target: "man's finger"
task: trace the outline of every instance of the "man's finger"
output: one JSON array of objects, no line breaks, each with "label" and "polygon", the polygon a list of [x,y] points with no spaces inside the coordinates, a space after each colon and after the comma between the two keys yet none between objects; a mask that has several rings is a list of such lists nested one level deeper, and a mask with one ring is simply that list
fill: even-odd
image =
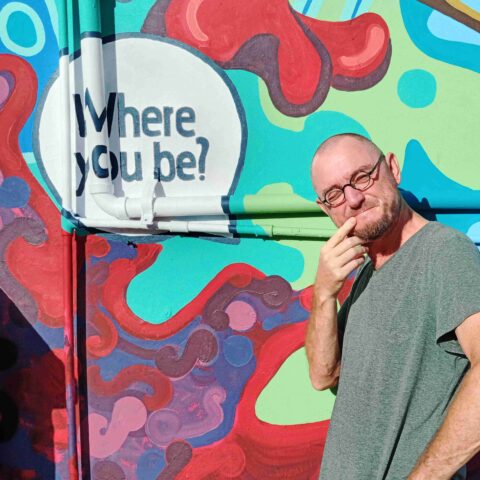
[{"label": "man's finger", "polygon": [[347,278],[349,274],[365,262],[365,258],[364,257],[360,257],[352,260],[342,267],[341,271],[345,278]]},{"label": "man's finger", "polygon": [[366,253],[366,249],[362,246],[359,245],[357,246],[349,249],[341,255],[338,258],[338,263],[339,267],[343,267],[353,259],[363,257]]},{"label": "man's finger", "polygon": [[365,242],[365,240],[360,238],[356,236],[353,236],[346,238],[336,246],[332,249],[332,253],[337,256],[340,256],[349,250],[359,245],[363,245]]},{"label": "man's finger", "polygon": [[332,246],[333,247],[337,245],[344,240],[353,229],[356,224],[356,218],[354,217],[350,217],[338,230],[330,239]]}]

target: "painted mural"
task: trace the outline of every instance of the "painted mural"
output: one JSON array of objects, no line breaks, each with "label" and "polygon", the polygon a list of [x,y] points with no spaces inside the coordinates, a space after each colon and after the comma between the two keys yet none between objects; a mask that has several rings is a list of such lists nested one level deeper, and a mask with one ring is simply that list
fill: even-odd
[{"label": "painted mural", "polygon": [[[480,9],[479,1],[343,0],[227,0],[0,0],[0,457],[0,479],[20,480],[281,479],[317,479],[335,394],[310,387],[303,344],[319,250],[334,230],[331,222],[318,211],[309,178],[309,164],[317,145],[334,133],[356,132],[367,136],[402,160],[402,191],[408,202],[422,213],[465,232],[480,247],[480,204],[479,131]],[[480,479],[479,458],[469,462],[468,479]],[[350,277],[339,299],[343,301],[352,282]]]}]

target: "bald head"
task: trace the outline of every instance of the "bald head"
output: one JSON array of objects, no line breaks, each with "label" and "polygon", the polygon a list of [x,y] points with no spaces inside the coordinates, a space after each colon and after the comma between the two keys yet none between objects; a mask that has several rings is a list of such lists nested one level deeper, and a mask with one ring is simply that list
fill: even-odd
[{"label": "bald head", "polygon": [[314,164],[320,161],[330,153],[333,156],[336,150],[342,149],[361,150],[371,154],[374,158],[379,156],[382,152],[371,140],[361,135],[353,133],[343,133],[341,134],[333,135],[320,144],[312,160],[312,170],[314,165]]},{"label": "bald head", "polygon": [[346,158],[354,158],[365,159],[368,165],[368,159],[376,160],[382,153],[380,149],[369,139],[361,135],[353,133],[342,133],[330,137],[323,142],[318,148],[312,160],[311,169],[312,182],[317,194],[323,189],[323,184],[322,179],[328,177],[330,172],[335,170],[339,162]]}]

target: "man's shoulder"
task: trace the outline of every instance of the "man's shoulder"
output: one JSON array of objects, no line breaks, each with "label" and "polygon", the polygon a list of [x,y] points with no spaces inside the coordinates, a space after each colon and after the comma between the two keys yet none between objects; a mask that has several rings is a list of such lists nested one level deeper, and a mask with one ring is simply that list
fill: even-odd
[{"label": "man's shoulder", "polygon": [[426,261],[440,268],[449,269],[461,269],[470,268],[474,265],[480,265],[480,253],[477,247],[469,237],[465,234],[456,229],[438,222],[430,222],[428,234],[423,236],[424,240],[424,244],[422,249],[426,254]]},{"label": "man's shoulder", "polygon": [[427,229],[423,238],[424,242],[429,243],[433,248],[450,249],[454,249],[459,247],[459,245],[466,245],[472,247],[474,246],[473,242],[467,235],[452,227],[435,221],[436,222],[430,222],[426,225]]}]

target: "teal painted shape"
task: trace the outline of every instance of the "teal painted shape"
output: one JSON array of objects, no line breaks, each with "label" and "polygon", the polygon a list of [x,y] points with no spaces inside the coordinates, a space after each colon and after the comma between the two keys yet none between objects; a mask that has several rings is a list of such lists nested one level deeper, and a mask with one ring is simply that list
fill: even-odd
[{"label": "teal painted shape", "polygon": [[31,19],[27,14],[21,11],[16,12],[11,14],[7,23],[7,31],[11,40],[17,44],[25,48],[29,48],[35,45],[37,38],[36,31]]},{"label": "teal painted shape", "polygon": [[[80,33],[89,32],[101,32],[101,21],[100,8],[101,8],[99,0],[79,0],[78,3],[79,19]],[[112,11],[114,4],[112,1],[108,1],[104,4],[112,5]],[[77,2],[73,2],[74,4]]]},{"label": "teal painted shape", "polygon": [[[155,0],[145,0],[141,1],[131,1],[127,3],[120,2],[116,2],[114,8],[107,2],[103,1],[101,5],[102,27],[103,36],[114,34],[133,32],[140,32],[146,17],[149,11],[155,2]],[[107,22],[114,17],[115,22]]]},{"label": "teal painted shape", "polygon": [[[462,199],[462,204],[467,206],[480,208],[480,190],[473,190],[454,181],[441,172],[432,162],[420,143],[416,140],[410,140],[406,147],[404,164],[402,171],[402,179],[400,187],[403,191],[403,195],[410,204],[422,206],[427,209],[429,208],[429,198],[440,192],[447,198]],[[478,221],[478,213],[437,213],[431,212],[428,217],[431,220],[436,220],[466,233],[472,225]]]},{"label": "teal painted shape", "polygon": [[241,239],[238,244],[214,242],[203,239],[177,236],[162,242],[163,249],[155,262],[150,268],[136,276],[131,282],[127,291],[127,303],[134,313],[147,322],[159,324],[164,322],[193,300],[222,269],[233,263],[246,263],[253,266],[267,275],[279,275],[292,283],[302,274],[304,266],[303,256],[295,249],[281,245],[277,242],[258,239]]},{"label": "teal painted shape", "polygon": [[26,57],[32,57],[38,54],[44,49],[46,41],[46,34],[42,19],[38,12],[33,7],[21,2],[10,2],[0,9],[0,30],[2,33],[0,45],[6,47],[11,53]]},{"label": "teal painted shape", "polygon": [[281,128],[269,122],[261,107],[258,90],[258,78],[249,72],[233,71],[227,71],[228,76],[232,79],[242,101],[246,114],[248,133],[248,137],[245,161],[241,176],[234,196],[257,193],[264,186],[274,183],[287,182],[291,184],[295,193],[312,201],[316,199],[310,180],[310,166],[311,160],[320,143],[334,134],[350,132],[361,134],[369,138],[369,134],[361,124],[354,119],[342,113],[333,111],[321,111],[311,114],[306,120],[304,129],[298,132]]},{"label": "teal painted shape", "polygon": [[397,89],[398,95],[401,101],[406,105],[412,108],[423,108],[433,103],[436,95],[436,82],[435,78],[430,72],[420,69],[414,69],[405,72],[400,78],[398,82]]}]

